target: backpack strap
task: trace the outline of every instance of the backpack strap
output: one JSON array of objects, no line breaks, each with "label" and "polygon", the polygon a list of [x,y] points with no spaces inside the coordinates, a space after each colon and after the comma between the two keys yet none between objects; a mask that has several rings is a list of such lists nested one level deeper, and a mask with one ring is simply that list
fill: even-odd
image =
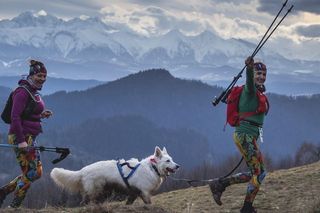
[{"label": "backpack strap", "polygon": [[260,112],[255,111],[253,112],[245,112],[239,113],[239,121],[241,121],[248,117],[252,116],[259,113]]},{"label": "backpack strap", "polygon": [[23,85],[19,85],[16,89],[20,88],[24,88],[29,94],[30,96],[33,100],[33,101],[37,103],[38,102],[40,101],[36,100],[35,95],[38,95],[40,94],[36,92],[34,96],[34,94],[32,94],[29,88],[27,87],[29,86]]},{"label": "backpack strap", "polygon": [[252,112],[245,112],[239,113],[239,122],[241,121],[245,121],[251,124],[252,125],[259,127],[261,127],[261,124],[260,124],[246,120],[245,119],[245,118],[261,113],[265,113],[266,116],[267,114],[270,106],[268,100],[268,98],[264,95],[266,94],[261,93],[258,91],[257,90],[258,103],[258,107],[256,111]]},{"label": "backpack strap", "polygon": [[[256,111],[254,112],[245,112],[241,113],[241,116],[239,112],[239,115],[238,122],[240,123],[242,121],[246,121],[245,118],[252,116],[256,114],[258,114],[258,112]],[[226,127],[228,123],[227,119],[224,125],[223,131],[227,130],[226,129]]]},{"label": "backpack strap", "polygon": [[255,126],[259,128],[262,128],[262,124],[256,123],[256,122],[244,119],[244,120],[241,121],[249,124],[253,126]]},{"label": "backpack strap", "polygon": [[38,103],[42,100],[41,99],[37,100],[35,96],[36,95],[40,96],[40,94],[36,92],[37,93],[33,94],[32,93],[27,85],[19,85],[16,89],[20,88],[24,88],[28,93],[30,98],[28,100],[26,104],[26,106],[22,114],[22,118],[26,120],[39,122],[42,120],[38,119],[34,119],[29,117],[30,115],[33,111],[36,103]]}]

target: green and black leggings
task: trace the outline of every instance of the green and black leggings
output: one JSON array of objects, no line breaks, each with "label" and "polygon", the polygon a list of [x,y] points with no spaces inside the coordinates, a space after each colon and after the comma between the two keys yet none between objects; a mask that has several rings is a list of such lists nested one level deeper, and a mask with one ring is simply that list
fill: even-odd
[{"label": "green and black leggings", "polygon": [[249,172],[235,174],[235,175],[228,177],[222,180],[226,185],[230,185],[240,183],[244,183],[249,182],[248,184],[246,196],[244,201],[252,203],[254,201],[255,197],[259,190],[261,184],[266,175],[265,165],[264,164],[262,155],[257,144],[257,139],[250,134],[234,132],[234,141],[242,155],[249,169]]},{"label": "green and black leggings", "polygon": [[[31,147],[36,145],[35,136],[28,135],[25,139],[28,144],[29,148],[14,148],[15,153],[16,155],[16,159],[20,166],[22,174],[18,176],[7,184],[1,188],[6,194],[8,194],[14,191],[14,198],[10,205],[10,206],[15,208],[20,206],[25,197],[27,192],[31,185],[31,183],[40,178],[42,174],[42,165],[40,159],[40,155],[39,151]],[[16,144],[16,137],[13,133],[8,136],[8,142],[11,144]]]}]

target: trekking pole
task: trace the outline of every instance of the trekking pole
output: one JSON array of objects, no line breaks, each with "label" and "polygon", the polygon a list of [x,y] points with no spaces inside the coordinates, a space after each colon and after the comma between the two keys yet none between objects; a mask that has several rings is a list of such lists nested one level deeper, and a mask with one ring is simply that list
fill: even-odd
[{"label": "trekking pole", "polygon": [[[286,5],[288,0],[286,0],[283,4],[281,8],[277,14],[262,38],[256,47],[251,56],[252,57],[254,57],[258,52],[261,48],[266,42],[284,19],[291,10],[293,8],[293,4],[291,7],[285,15],[276,26],[266,39],[265,38],[268,33],[272,27],[274,23],[279,16],[283,9]],[[222,99],[222,102],[226,103],[226,99],[231,89],[235,85],[238,80],[242,75],[243,72],[246,67],[246,64],[242,69],[238,74],[238,75],[233,78],[233,80],[227,88],[223,91],[219,97],[214,99],[212,102],[213,106],[216,106]]]},{"label": "trekking pole", "polygon": [[[262,47],[259,47],[269,31],[270,31],[271,28],[282,11],[286,5],[288,1],[289,0],[286,0],[283,4],[281,8],[278,12],[276,16],[270,25],[268,29],[258,44],[253,52],[254,53],[250,56],[253,57],[254,57],[260,49]],[[277,27],[280,24],[278,24],[266,39],[267,41],[268,39]],[[282,20],[284,19],[283,17]],[[262,45],[263,47],[263,44]]]},{"label": "trekking pole", "polygon": [[[70,152],[69,148],[53,147],[36,146],[32,147],[33,146],[29,146],[25,148],[27,148],[36,149],[34,150],[39,150],[41,152],[45,151],[48,152],[53,152],[61,154],[59,158],[52,160],[52,163],[55,164],[61,161],[67,157],[70,153]],[[19,148],[18,145],[6,144],[0,144],[0,147],[9,148]]]},{"label": "trekking pole", "polygon": [[289,13],[290,13],[294,6],[295,5],[291,5],[291,6],[286,13],[279,22],[276,26],[271,32],[266,39],[260,46],[252,56],[253,58],[257,53],[264,45],[269,38],[281,23],[285,18],[288,14]]}]

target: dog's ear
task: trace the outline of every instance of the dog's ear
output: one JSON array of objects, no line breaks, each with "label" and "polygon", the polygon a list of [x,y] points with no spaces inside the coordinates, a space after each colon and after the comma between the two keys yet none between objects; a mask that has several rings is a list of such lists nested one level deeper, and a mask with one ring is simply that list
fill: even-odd
[{"label": "dog's ear", "polygon": [[162,152],[160,148],[157,146],[155,147],[155,151],[154,155],[159,158],[162,156]]},{"label": "dog's ear", "polygon": [[167,148],[163,147],[162,152],[168,154],[166,149]]}]

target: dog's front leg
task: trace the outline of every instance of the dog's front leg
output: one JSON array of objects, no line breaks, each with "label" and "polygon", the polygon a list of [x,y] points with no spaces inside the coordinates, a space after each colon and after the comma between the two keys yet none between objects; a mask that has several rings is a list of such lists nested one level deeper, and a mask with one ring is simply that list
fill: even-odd
[{"label": "dog's front leg", "polygon": [[141,196],[141,198],[145,204],[151,204],[151,198],[149,194],[145,193],[141,193],[140,198]]},{"label": "dog's front leg", "polygon": [[82,201],[80,202],[80,206],[82,206],[86,205],[90,202],[90,198],[89,195],[85,194],[83,195],[82,196]]},{"label": "dog's front leg", "polygon": [[128,197],[126,204],[126,205],[130,205],[135,201],[138,196],[137,194],[130,194]]}]

